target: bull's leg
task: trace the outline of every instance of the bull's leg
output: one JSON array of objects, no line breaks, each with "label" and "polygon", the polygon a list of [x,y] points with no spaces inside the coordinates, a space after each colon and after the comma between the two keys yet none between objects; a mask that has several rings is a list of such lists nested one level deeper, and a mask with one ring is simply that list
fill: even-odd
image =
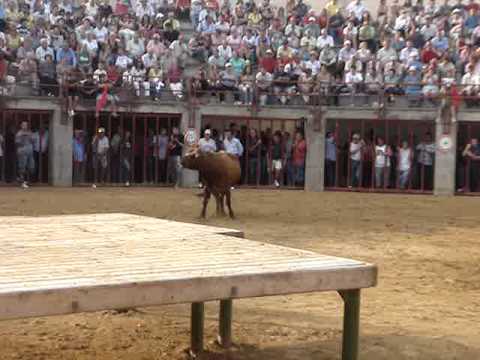
[{"label": "bull's leg", "polygon": [[207,188],[209,187],[205,187],[204,193],[203,206],[201,214],[201,217],[204,218],[206,217],[206,209],[210,198],[211,192],[210,194],[210,189]]},{"label": "bull's leg", "polygon": [[231,192],[229,188],[226,192],[226,201],[229,212],[231,219],[234,219],[235,217],[232,209],[231,202]]},{"label": "bull's leg", "polygon": [[220,196],[220,208],[222,216],[225,216],[226,215],[225,211],[224,202],[225,198],[225,194],[222,193]]},{"label": "bull's leg", "polygon": [[219,216],[220,216],[224,214],[224,211],[222,211],[222,206],[223,208],[222,202],[223,204],[223,198],[221,194],[218,193],[214,194],[214,195],[216,199],[216,206],[217,204],[216,211],[216,215]]}]

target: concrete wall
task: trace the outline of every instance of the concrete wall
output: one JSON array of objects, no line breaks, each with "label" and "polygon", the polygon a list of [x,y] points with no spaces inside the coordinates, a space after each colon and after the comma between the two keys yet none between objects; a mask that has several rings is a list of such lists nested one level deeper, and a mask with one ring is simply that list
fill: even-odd
[{"label": "concrete wall", "polygon": [[66,114],[63,113],[59,107],[53,111],[51,119],[49,132],[50,136],[49,151],[49,183],[54,186],[72,186],[72,145],[73,123],[74,122],[66,120]]}]

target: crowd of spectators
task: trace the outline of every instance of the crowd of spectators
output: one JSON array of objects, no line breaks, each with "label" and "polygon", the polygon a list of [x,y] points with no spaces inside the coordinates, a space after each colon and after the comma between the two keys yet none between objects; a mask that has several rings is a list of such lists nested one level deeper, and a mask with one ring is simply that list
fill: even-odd
[{"label": "crowd of spectators", "polygon": [[260,131],[255,128],[249,128],[232,123],[229,127],[221,131],[208,125],[203,132],[203,137],[198,141],[199,149],[203,152],[209,152],[224,151],[238,158],[242,171],[242,184],[254,186],[259,185],[274,186],[303,187],[305,179],[305,168],[307,147],[303,128],[298,128],[292,133],[288,131],[276,130],[269,128]]},{"label": "crowd of spectators", "polygon": [[[2,95],[11,93],[18,82],[30,84],[38,92],[48,96],[58,96],[60,87],[68,99],[68,114],[74,116],[79,97],[97,99],[97,113],[111,102],[113,115],[117,112],[118,92],[130,88],[134,95],[159,99],[165,91],[182,100],[188,87],[199,96],[203,93],[219,93],[221,101],[225,100],[224,92],[232,91],[235,102],[247,104],[257,101],[261,104],[299,101],[310,104],[313,100],[313,94],[374,93],[384,90],[391,102],[401,94],[433,100],[443,91],[453,95],[468,95],[467,105],[474,105],[480,88],[480,69],[478,45],[480,40],[479,5],[473,0],[438,3],[434,0],[380,2],[375,12],[369,11],[360,0],[354,0],[344,7],[331,0],[318,13],[302,0],[287,0],[285,6],[274,6],[268,1],[238,0],[233,4],[226,0],[222,3],[217,0],[170,1],[165,0],[1,0],[0,5],[0,82]],[[200,66],[192,77],[186,78],[186,68],[193,63]],[[190,21],[194,32],[186,32],[182,17]]]}]

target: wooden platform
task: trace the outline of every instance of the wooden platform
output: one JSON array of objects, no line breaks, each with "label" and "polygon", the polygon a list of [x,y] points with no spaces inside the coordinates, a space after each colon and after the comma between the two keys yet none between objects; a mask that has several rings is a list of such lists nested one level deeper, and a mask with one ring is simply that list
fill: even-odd
[{"label": "wooden platform", "polygon": [[[42,217],[0,217],[0,319],[7,319],[64,314],[110,309],[181,303],[192,303],[192,345],[197,352],[202,344],[195,343],[203,317],[203,301],[224,300],[222,304],[221,335],[228,338],[231,314],[231,299],[329,290],[348,291],[374,286],[376,282],[376,266],[362,262],[242,239],[243,234],[235,230],[163,220],[126,214],[97,214]],[[229,343],[229,339],[223,339],[223,343]]]}]

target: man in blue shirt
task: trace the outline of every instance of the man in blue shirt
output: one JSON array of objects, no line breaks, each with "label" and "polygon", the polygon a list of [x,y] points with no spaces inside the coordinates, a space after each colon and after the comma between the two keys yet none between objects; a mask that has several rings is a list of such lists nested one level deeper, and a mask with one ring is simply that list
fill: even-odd
[{"label": "man in blue shirt", "polygon": [[74,50],[70,48],[68,42],[65,42],[60,50],[58,50],[57,55],[57,63],[62,64],[65,66],[76,67],[77,63],[77,59]]},{"label": "man in blue shirt", "polygon": [[331,132],[327,132],[326,136],[325,145],[325,187],[334,187],[335,185],[336,168],[337,152],[337,147],[334,134]]}]

